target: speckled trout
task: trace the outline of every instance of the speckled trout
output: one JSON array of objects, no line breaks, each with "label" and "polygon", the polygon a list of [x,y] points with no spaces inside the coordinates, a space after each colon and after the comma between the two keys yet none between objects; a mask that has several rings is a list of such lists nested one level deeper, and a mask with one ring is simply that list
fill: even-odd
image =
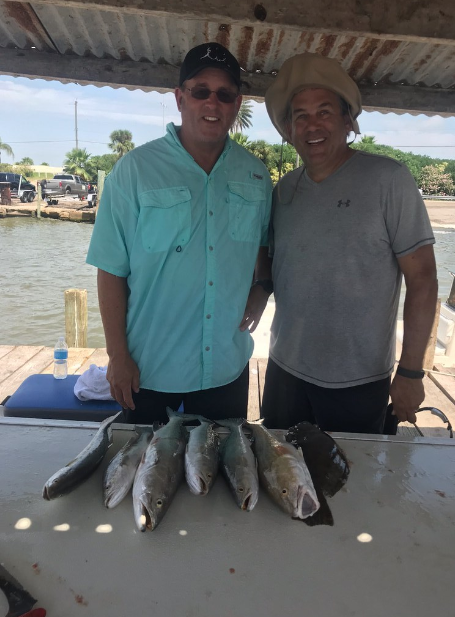
[{"label": "speckled trout", "polygon": [[220,456],[221,468],[234,496],[236,503],[242,510],[251,511],[255,506],[258,500],[259,484],[255,458],[249,442],[243,431],[244,419],[227,419],[222,421],[217,421],[218,424],[229,428],[231,432],[221,443],[220,448]]},{"label": "speckled trout", "polygon": [[105,454],[112,443],[112,424],[122,412],[120,412],[107,418],[100,425],[98,430],[88,445],[71,461],[64,467],[55,473],[46,483],[43,489],[43,497],[49,501],[71,491],[86,479],[97,467],[101,462]]},{"label": "speckled trout", "polygon": [[153,530],[163,518],[180,484],[184,478],[184,456],[188,435],[184,421],[198,419],[198,417],[176,412],[167,407],[169,422],[155,432],[149,445],[143,456],[136,473],[133,485],[133,506],[136,525],[140,531]]},{"label": "speckled trout", "polygon": [[153,432],[151,428],[135,434],[119,451],[112,459],[106,469],[103,480],[104,504],[107,508],[114,508],[125,498],[132,486],[138,466],[153,436]]},{"label": "speckled trout", "polygon": [[262,425],[262,420],[248,423],[253,432],[254,442],[253,447],[257,458],[259,479],[262,485],[276,504],[295,519],[304,519],[314,514],[319,508],[319,503],[310,474],[301,452],[290,444],[279,440]]},{"label": "speckled trout", "polygon": [[199,426],[193,428],[190,432],[185,454],[185,472],[186,480],[191,492],[196,495],[207,495],[216,479],[219,462],[219,438],[217,433],[214,429],[212,423],[201,417]]}]

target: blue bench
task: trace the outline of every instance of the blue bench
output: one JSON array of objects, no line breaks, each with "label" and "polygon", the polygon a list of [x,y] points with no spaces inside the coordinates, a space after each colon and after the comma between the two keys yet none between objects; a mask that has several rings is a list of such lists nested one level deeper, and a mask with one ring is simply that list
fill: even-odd
[{"label": "blue bench", "polygon": [[81,401],[74,395],[74,386],[80,375],[70,375],[65,379],[59,380],[48,374],[35,374],[26,378],[16,391],[4,404],[4,417],[44,418],[53,419],[91,421],[99,422],[121,410],[121,406],[115,401],[101,401],[97,400]]}]

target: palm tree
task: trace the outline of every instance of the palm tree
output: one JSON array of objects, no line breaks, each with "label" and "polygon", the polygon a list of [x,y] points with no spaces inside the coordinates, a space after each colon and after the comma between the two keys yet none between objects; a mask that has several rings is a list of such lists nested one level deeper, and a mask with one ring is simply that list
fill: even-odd
[{"label": "palm tree", "polygon": [[2,150],[8,155],[13,157],[14,159],[14,154],[12,148],[7,144],[3,142],[2,141],[0,137],[0,165],[1,163],[1,154]]},{"label": "palm tree", "polygon": [[250,142],[248,136],[244,135],[240,132],[234,132],[236,133],[231,133],[231,139],[236,142],[243,147],[247,149],[250,144]]},{"label": "palm tree", "polygon": [[249,143],[247,149],[255,156],[261,160],[266,166],[269,170],[272,168],[277,166],[277,157],[272,145],[264,140],[257,140]]},{"label": "palm tree", "polygon": [[18,161],[18,163],[16,164],[20,165],[29,166],[34,165],[34,161],[29,157],[23,157],[22,160]]},{"label": "palm tree", "polygon": [[63,163],[63,168],[64,172],[89,178],[91,177],[91,165],[89,160],[92,155],[85,149],[73,148],[70,152],[66,153],[66,157]]},{"label": "palm tree", "polygon": [[363,135],[359,143],[367,145],[371,145],[376,143],[376,140],[374,136]]},{"label": "palm tree", "polygon": [[124,154],[134,149],[135,145],[132,141],[132,133],[127,130],[114,130],[110,135],[110,139],[109,148],[116,154],[119,160]]},{"label": "palm tree", "polygon": [[251,101],[243,101],[240,107],[239,111],[235,120],[230,130],[231,133],[237,133],[249,128],[252,126],[252,115],[253,111],[251,105]]}]

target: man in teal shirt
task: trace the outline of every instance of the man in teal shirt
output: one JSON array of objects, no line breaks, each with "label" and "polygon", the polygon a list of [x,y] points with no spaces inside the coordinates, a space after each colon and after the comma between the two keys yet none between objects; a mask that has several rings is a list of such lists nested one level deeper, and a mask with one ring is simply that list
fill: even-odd
[{"label": "man in teal shirt", "polygon": [[266,168],[261,162],[227,136],[240,107],[240,66],[228,50],[215,43],[206,43],[189,51],[181,67],[179,86],[174,92],[182,119],[181,128],[169,123],[166,136],[138,147],[120,160],[107,178],[86,262],[98,267],[98,292],[109,360],[107,375],[114,398],[125,408],[128,421],[139,423],[167,420],[166,406],[177,409],[183,401],[186,412],[203,414],[214,419],[246,415],[248,395],[248,362],[254,348],[250,333],[257,325],[271,289],[255,269],[258,251],[267,251],[272,182]]}]

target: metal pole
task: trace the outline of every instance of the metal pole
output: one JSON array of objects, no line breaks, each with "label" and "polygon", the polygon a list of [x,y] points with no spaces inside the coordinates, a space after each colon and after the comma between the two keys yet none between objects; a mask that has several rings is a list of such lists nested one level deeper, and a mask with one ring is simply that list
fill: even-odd
[{"label": "metal pole", "polygon": [[40,182],[37,182],[37,218],[41,218],[41,198],[42,200],[41,184]]},{"label": "metal pole", "polygon": [[78,149],[78,135],[77,116],[77,99],[75,102],[75,133],[76,149]]}]

